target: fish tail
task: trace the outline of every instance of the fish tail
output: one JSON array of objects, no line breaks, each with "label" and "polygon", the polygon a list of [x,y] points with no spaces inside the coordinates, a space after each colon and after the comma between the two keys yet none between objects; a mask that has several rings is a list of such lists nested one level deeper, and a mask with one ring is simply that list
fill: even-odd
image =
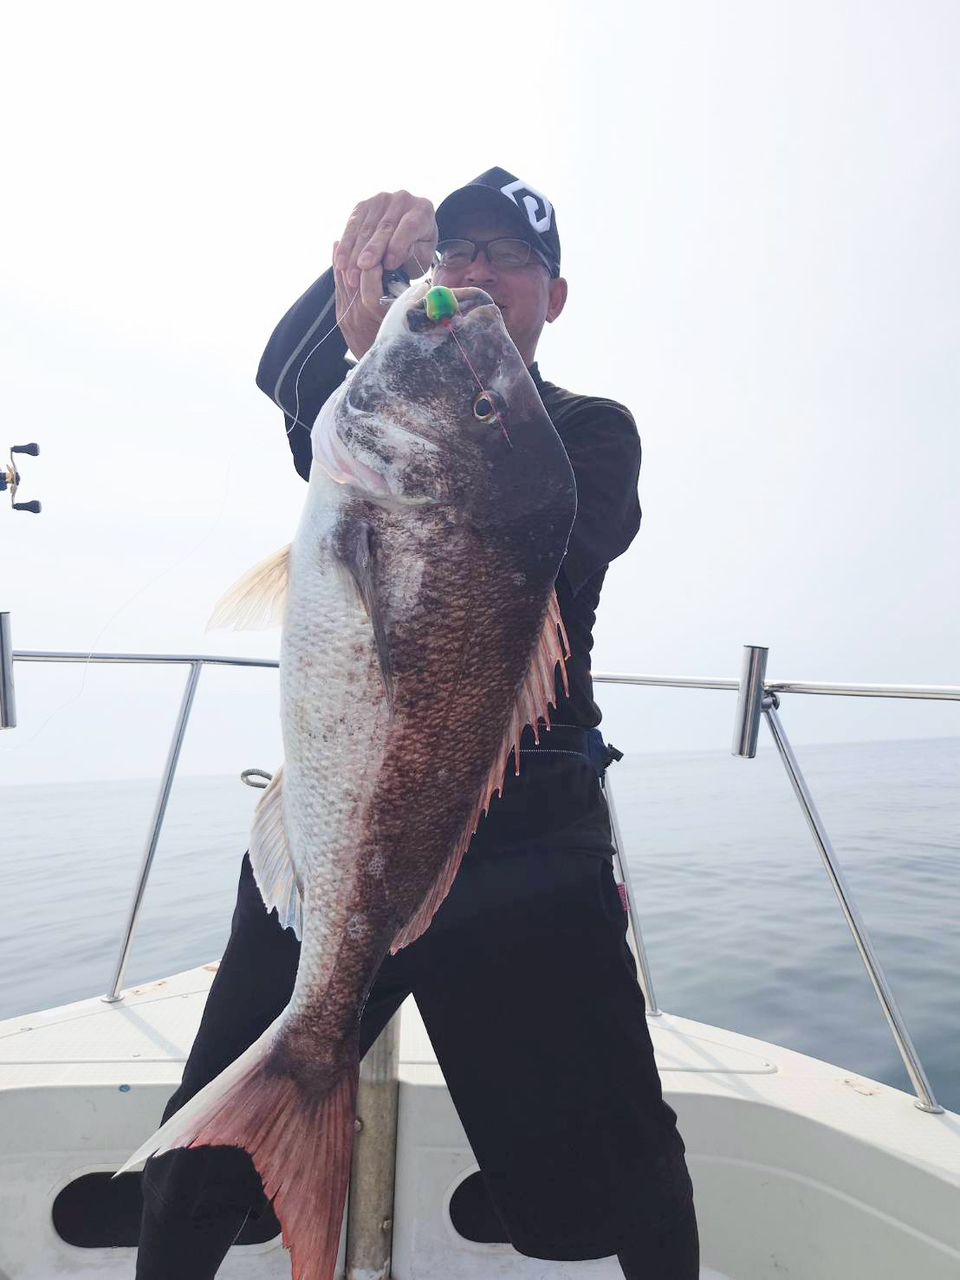
[{"label": "fish tail", "polygon": [[286,1072],[271,1068],[267,1055],[277,1040],[278,1019],[250,1048],[168,1120],[129,1159],[118,1174],[152,1155],[187,1146],[242,1146],[252,1158],[281,1225],[284,1245],[291,1253],[293,1280],[334,1280],[353,1147],[359,1055],[356,1043],[335,1083],[318,1094]]}]

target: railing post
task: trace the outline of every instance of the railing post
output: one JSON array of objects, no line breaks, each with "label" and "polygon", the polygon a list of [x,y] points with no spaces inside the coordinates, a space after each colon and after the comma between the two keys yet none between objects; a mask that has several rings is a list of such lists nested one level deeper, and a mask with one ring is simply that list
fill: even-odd
[{"label": "railing post", "polygon": [[203,663],[199,659],[191,662],[189,675],[185,687],[158,794],[140,869],[127,918],[120,953],[111,984],[103,1000],[109,1003],[118,1001],[135,929],[158,841],[200,673]]},{"label": "railing post", "polygon": [[364,1058],[361,1065],[357,1104],[357,1117],[349,1196],[346,1247],[346,1280],[389,1280],[391,1270],[399,1085],[399,1031],[401,1014],[398,1010]]},{"label": "railing post", "polygon": [[12,662],[13,656],[10,628],[10,613],[0,611],[0,729],[15,728],[17,723],[16,716]]},{"label": "railing post", "polygon": [[936,1100],[884,974],[875,954],[866,929],[843,876],[830,840],[777,713],[779,699],[776,693],[766,693],[764,682],[768,650],[760,646],[744,646],[743,658],[732,753],[747,758],[755,757],[761,713],[766,717],[776,745],[817,846],[829,877],[918,1097],[915,1105],[921,1110],[935,1114],[942,1113],[943,1109]]},{"label": "railing post", "polygon": [[850,893],[836,858],[831,842],[789,743],[776,709],[779,704],[776,695],[765,697],[763,708],[777,747],[818,848],[825,867],[895,1040],[897,1047],[918,1097],[915,1104],[920,1110],[934,1114],[941,1114],[944,1110],[937,1102],[885,976],[874,951],[865,926]]},{"label": "railing post", "polygon": [[610,816],[611,828],[620,880],[624,887],[627,898],[629,930],[633,950],[640,972],[640,978],[648,1017],[661,1016],[662,1011],[658,1008],[641,930],[639,914],[636,907],[631,880],[625,857],[623,840],[610,782],[608,769],[603,782],[604,793]]}]

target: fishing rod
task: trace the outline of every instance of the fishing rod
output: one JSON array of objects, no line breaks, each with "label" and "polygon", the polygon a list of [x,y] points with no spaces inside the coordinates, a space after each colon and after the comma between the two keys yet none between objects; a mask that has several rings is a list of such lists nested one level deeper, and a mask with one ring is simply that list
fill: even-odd
[{"label": "fishing rod", "polygon": [[17,502],[16,497],[21,478],[14,459],[14,454],[23,454],[35,457],[39,455],[39,445],[34,443],[10,447],[10,463],[5,467],[0,469],[0,491],[9,490],[10,494],[11,506],[14,511],[27,511],[38,515],[42,509],[39,501]]}]

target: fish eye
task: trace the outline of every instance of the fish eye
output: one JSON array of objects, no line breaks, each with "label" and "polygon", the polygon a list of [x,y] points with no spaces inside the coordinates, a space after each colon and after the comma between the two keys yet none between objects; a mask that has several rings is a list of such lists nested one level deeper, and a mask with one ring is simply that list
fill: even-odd
[{"label": "fish eye", "polygon": [[473,413],[475,418],[482,422],[493,422],[496,418],[496,412],[492,400],[487,393],[481,392],[475,399],[473,403]]}]

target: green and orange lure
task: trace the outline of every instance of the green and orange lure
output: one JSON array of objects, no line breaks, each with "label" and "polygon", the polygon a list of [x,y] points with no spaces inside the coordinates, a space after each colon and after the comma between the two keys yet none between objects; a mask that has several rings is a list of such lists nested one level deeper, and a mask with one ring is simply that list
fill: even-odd
[{"label": "green and orange lure", "polygon": [[437,322],[450,318],[459,312],[459,303],[452,290],[444,286],[434,286],[425,294],[424,303],[426,315],[431,321]]}]

